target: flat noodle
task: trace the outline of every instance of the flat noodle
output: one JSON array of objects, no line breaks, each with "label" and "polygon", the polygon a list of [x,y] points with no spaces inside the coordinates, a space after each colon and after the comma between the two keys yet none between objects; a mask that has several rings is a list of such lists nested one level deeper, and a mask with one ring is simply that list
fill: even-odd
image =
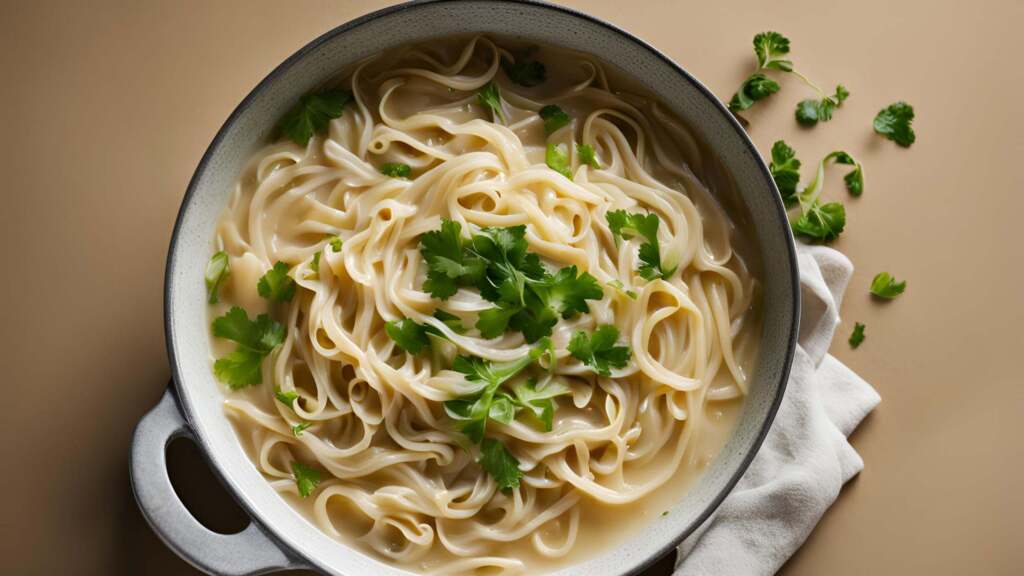
[{"label": "flat noodle", "polygon": [[[287,327],[286,341],[264,364],[264,384],[229,393],[225,406],[254,462],[274,488],[304,511],[323,531],[406,569],[437,574],[535,574],[577,559],[571,552],[602,528],[580,519],[601,506],[629,512],[677,475],[700,471],[721,444],[699,450],[702,436],[723,437],[728,430],[715,405],[747,394],[746,367],[753,359],[753,279],[728,241],[733,227],[696,174],[708,162],[691,136],[651,100],[610,90],[605,71],[589,56],[564,53],[548,61],[548,83],[529,90],[511,83],[501,71],[500,59],[515,54],[483,36],[456,44],[415,47],[363,64],[340,84],[356,97],[325,135],[315,135],[304,149],[288,141],[275,142],[257,153],[242,176],[217,229],[217,244],[230,255],[231,276],[213,315],[239,304],[252,313],[268,312],[268,304],[256,294],[256,280],[278,260],[287,263],[300,289],[276,315]],[[459,335],[432,316],[440,302],[421,290],[426,270],[419,252],[418,236],[439,227],[443,217],[461,223],[464,234],[489,226],[526,225],[528,244],[551,271],[572,264],[594,276],[605,291],[604,300],[590,302],[590,313],[557,324],[551,337],[558,355],[557,371],[573,392],[559,399],[552,432],[545,432],[530,421],[489,422],[487,436],[501,439],[519,461],[524,475],[520,488],[502,492],[465,449],[470,445],[445,414],[441,403],[469,390],[461,374],[433,367],[428,355],[413,356],[396,347],[383,330],[386,321],[408,318],[443,332],[463,353],[501,362],[521,357],[530,349],[517,331],[489,341],[473,330]],[[637,242],[615,241],[605,215],[617,209],[658,214],[663,256],[680,264],[668,278],[648,281],[638,276]],[[633,352],[628,366],[600,378],[565,351],[572,332],[614,323]],[[461,289],[443,305],[472,327],[478,312],[492,306],[472,289]],[[309,498],[299,499],[290,464],[296,459],[323,471],[324,479]],[[573,179],[566,178],[543,164],[546,143],[567,144]],[[546,137],[537,110],[557,102],[575,121]],[[479,104],[474,92],[492,80],[501,87],[504,122]],[[414,179],[388,178],[378,170],[385,161],[411,165]],[[573,140],[593,146],[603,167],[596,169],[581,163]],[[274,400],[274,388],[298,394],[294,409]],[[345,241],[339,253],[327,244],[332,235]],[[297,437],[290,428],[301,421],[312,424]],[[311,267],[319,252],[319,273]]]}]

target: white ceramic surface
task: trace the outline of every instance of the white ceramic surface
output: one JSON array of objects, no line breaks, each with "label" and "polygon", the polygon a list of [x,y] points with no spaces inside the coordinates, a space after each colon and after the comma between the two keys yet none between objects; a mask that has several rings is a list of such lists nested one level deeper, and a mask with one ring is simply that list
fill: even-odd
[{"label": "white ceramic surface", "polygon": [[[223,395],[211,371],[210,344],[203,276],[216,221],[247,158],[269,138],[278,119],[301,95],[356,61],[398,45],[459,34],[486,32],[593,53],[610,66],[626,72],[659,98],[713,150],[736,183],[746,228],[762,260],[764,310],[761,354],[749,396],[735,434],[695,486],[668,514],[607,553],[558,571],[557,576],[609,576],[635,573],[668,551],[712,512],[743,472],[763,438],[781,400],[797,334],[799,293],[793,242],[778,193],[755,148],[725,107],[702,85],[653,48],[617,28],[571,10],[535,2],[499,0],[439,0],[395,6],[345,24],[316,39],[278,67],[248,95],[223,126],[200,163],[184,199],[172,239],[166,273],[165,315],[168,349],[175,387],[139,425],[132,450],[132,477],[140,507],[156,531],[178,554],[210,573],[253,574],[288,567],[311,567],[329,574],[350,576],[407,574],[329,538],[290,507],[272,489],[247,458],[222,410]],[[207,531],[185,512],[167,481],[163,450],[171,436],[188,434],[200,445],[213,469],[255,522],[240,535],[220,536]]]}]

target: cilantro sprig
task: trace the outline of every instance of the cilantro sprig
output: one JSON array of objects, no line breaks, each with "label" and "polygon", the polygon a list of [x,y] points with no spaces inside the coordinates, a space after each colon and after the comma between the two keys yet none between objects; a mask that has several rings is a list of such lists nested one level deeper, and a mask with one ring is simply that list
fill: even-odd
[{"label": "cilantro sprig", "polygon": [[284,115],[279,124],[281,130],[289,139],[304,147],[315,133],[322,133],[326,131],[329,121],[342,115],[345,107],[352,99],[351,93],[338,89],[330,89],[319,92],[302,96],[297,104]]},{"label": "cilantro sprig", "polygon": [[915,142],[916,136],[911,125],[915,115],[912,105],[905,102],[899,101],[884,108],[877,114],[873,121],[873,127],[875,132],[895,142],[902,147],[908,147]]},{"label": "cilantro sprig", "polygon": [[799,170],[801,166],[800,160],[796,158],[796,154],[793,148],[789,147],[784,141],[780,140],[774,143],[771,152],[771,161],[769,169],[784,202],[787,207],[791,207],[797,203],[796,195],[800,177]]},{"label": "cilantro sprig", "polygon": [[595,150],[591,145],[585,144],[578,144],[576,149],[580,159],[580,163],[588,165],[592,168],[601,170],[602,166],[597,158]]},{"label": "cilantro sprig", "polygon": [[593,369],[599,375],[607,377],[611,375],[610,368],[622,368],[627,365],[631,356],[631,349],[627,346],[616,345],[619,337],[619,330],[613,325],[601,325],[589,335],[583,331],[577,331],[572,335],[568,348],[571,355]]},{"label": "cilantro sprig", "polygon": [[538,114],[543,121],[545,134],[549,135],[570,123],[571,119],[567,113],[560,107],[556,105],[547,105],[540,109]]},{"label": "cilantro sprig", "polygon": [[215,376],[233,390],[262,383],[261,362],[270,352],[284,341],[285,328],[265,314],[261,314],[254,320],[250,320],[245,310],[236,306],[222,316],[215,319],[211,325],[214,336],[234,341],[239,345],[235,351],[215,361],[214,368]]},{"label": "cilantro sprig", "polygon": [[865,331],[865,325],[861,323],[856,322],[848,341],[850,346],[854,349],[858,348],[865,338],[864,329]]},{"label": "cilantro sprig", "polygon": [[547,166],[569,179],[572,180],[572,173],[568,155],[563,145],[550,142],[546,146],[545,161]]},{"label": "cilantro sprig", "polygon": [[479,103],[485,107],[491,109],[495,117],[496,117],[504,122],[504,118],[501,101],[500,90],[498,86],[492,82],[488,82],[477,94]]},{"label": "cilantro sprig", "polygon": [[906,281],[897,282],[888,272],[881,272],[874,277],[870,286],[870,293],[877,297],[888,300],[892,300],[904,292],[906,288]]},{"label": "cilantro sprig", "polygon": [[289,269],[288,265],[279,261],[260,278],[257,285],[257,289],[260,296],[274,302],[287,302],[291,300],[295,293],[296,289],[296,283],[288,274]]},{"label": "cilantro sprig", "polygon": [[624,210],[614,210],[606,213],[606,219],[613,235],[617,239],[629,240],[637,236],[641,237],[646,241],[640,246],[638,254],[641,263],[637,271],[644,279],[651,280],[659,278],[669,278],[676,270],[678,265],[662,259],[660,248],[657,236],[660,220],[656,214],[629,213]]},{"label": "cilantro sprig", "polygon": [[849,97],[849,91],[842,85],[837,85],[835,94],[830,96],[823,96],[820,100],[810,99],[806,99],[798,103],[795,114],[797,122],[808,127],[813,126],[820,121],[827,121],[831,119],[834,111],[837,108]]},{"label": "cilantro sprig", "polygon": [[305,498],[311,495],[318,484],[322,481],[321,472],[314,468],[305,465],[299,462],[295,461],[291,464],[294,479],[301,498]]},{"label": "cilantro sprig", "polygon": [[483,469],[495,479],[499,489],[506,490],[519,487],[523,472],[519,468],[519,462],[503,443],[495,439],[487,438],[481,444],[481,456],[478,462]]},{"label": "cilantro sprig", "polygon": [[849,154],[843,151],[835,151],[825,156],[819,163],[814,177],[806,187],[798,191],[800,161],[796,157],[795,151],[784,142],[780,140],[773,145],[771,163],[769,169],[787,207],[800,205],[800,215],[791,223],[794,232],[813,240],[828,242],[838,237],[845,227],[846,219],[845,207],[839,202],[824,203],[819,199],[823,191],[825,166],[831,162],[855,167],[844,178],[846,186],[851,195],[858,196],[864,191],[864,174],[862,165]]},{"label": "cilantro sprig", "polygon": [[205,273],[205,284],[207,289],[208,299],[208,303],[215,304],[218,302],[218,292],[221,284],[230,273],[229,260],[228,254],[224,251],[219,251],[212,255],[208,263]]}]

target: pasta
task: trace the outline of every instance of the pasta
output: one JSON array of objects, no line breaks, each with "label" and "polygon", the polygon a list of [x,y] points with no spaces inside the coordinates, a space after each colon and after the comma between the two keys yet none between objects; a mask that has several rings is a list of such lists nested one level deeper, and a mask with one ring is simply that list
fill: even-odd
[{"label": "pasta", "polygon": [[[259,366],[258,385],[236,386],[226,395],[225,408],[254,464],[275,488],[326,533],[403,568],[431,574],[538,573],[575,561],[671,505],[723,444],[744,396],[758,338],[756,283],[733,243],[738,234],[703,178],[713,161],[686,129],[650,98],[619,90],[599,63],[590,56],[549,49],[528,53],[481,36],[406,48],[360,64],[332,87],[352,93],[343,111],[303,145],[283,137],[258,151],[242,175],[217,228],[216,245],[231,262],[213,317],[235,305],[253,314],[267,313],[285,328],[281,341]],[[442,299],[425,286],[432,269],[422,238],[448,225],[474,255],[473,236],[517,228],[544,269],[525,274],[523,291],[573,267],[566,280],[600,287],[576,309],[556,316],[545,338],[510,327],[491,339],[481,335],[480,321],[497,301],[466,281]],[[464,369],[470,360],[499,367],[522,360],[518,373],[491,390],[509,412],[484,413],[482,440],[461,420],[482,388]],[[603,365],[578,351],[605,326],[613,326],[618,353]],[[516,84],[509,67],[541,55],[546,66],[544,83]],[[281,261],[295,295],[276,303],[264,275]],[[485,450],[502,446],[516,468],[505,481],[487,469]],[[658,223],[653,242],[630,224],[616,226],[616,217]],[[394,335],[400,327],[427,343],[420,352]],[[214,337],[213,357],[224,357],[228,340]],[[607,519],[630,516],[609,530]]]}]

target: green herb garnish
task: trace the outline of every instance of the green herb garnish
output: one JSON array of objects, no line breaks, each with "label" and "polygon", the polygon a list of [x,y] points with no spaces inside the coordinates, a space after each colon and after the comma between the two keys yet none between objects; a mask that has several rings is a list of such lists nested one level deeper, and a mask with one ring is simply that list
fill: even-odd
[{"label": "green herb garnish", "polygon": [[309,428],[313,424],[310,422],[301,422],[301,423],[291,426],[291,430],[294,436],[297,437],[301,435],[303,431]]},{"label": "green herb garnish", "polygon": [[875,132],[895,142],[902,147],[908,147],[915,142],[916,136],[911,125],[915,115],[912,106],[905,102],[899,101],[881,110],[874,119],[873,126]]},{"label": "green herb garnish", "polygon": [[756,102],[765,98],[779,91],[781,86],[778,83],[761,73],[754,73],[745,80],[729,102],[729,108],[733,113],[749,109]]},{"label": "green herb garnish", "polygon": [[532,58],[535,48],[531,47],[516,56],[515,63],[507,58],[502,58],[502,68],[511,81],[525,87],[531,87],[539,85],[546,81],[546,70],[545,65],[541,62]]},{"label": "green herb garnish", "polygon": [[440,230],[429,232],[419,236],[421,254],[428,265],[427,278],[422,288],[436,298],[446,299],[455,293],[459,286],[476,285],[486,270],[486,263],[467,249],[467,242],[461,236],[461,223],[443,218]]},{"label": "green herb garnish", "polygon": [[296,285],[294,281],[288,274],[289,268],[285,263],[278,261],[275,265],[262,276],[258,282],[257,287],[260,296],[269,300],[279,302],[287,302],[291,300],[296,290]]},{"label": "green herb garnish", "polygon": [[614,237],[628,240],[636,236],[644,238],[645,242],[640,246],[638,254],[641,263],[637,271],[644,279],[651,280],[670,277],[675,271],[678,266],[662,260],[657,236],[660,220],[656,214],[628,213],[624,210],[617,210],[606,213],[606,219]]},{"label": "green herb garnish", "polygon": [[254,322],[250,320],[245,310],[237,306],[231,308],[227,313],[213,321],[212,328],[214,336],[231,340],[239,344],[237,349],[214,363],[214,372],[217,378],[228,385],[231,390],[262,383],[261,362],[271,351],[283,342],[285,334],[285,328],[265,314],[259,315]]},{"label": "green herb garnish", "polygon": [[490,82],[481,89],[478,93],[478,100],[480,104],[492,110],[493,114],[504,122],[504,118],[501,103],[500,91],[497,85],[492,82]]},{"label": "green herb garnish", "polygon": [[881,272],[873,278],[870,288],[870,293],[880,298],[889,300],[893,299],[904,292],[906,287],[906,281],[898,282],[887,272]]},{"label": "green herb garnish", "polygon": [[780,139],[774,143],[771,152],[771,161],[769,169],[784,202],[787,207],[794,206],[797,202],[796,194],[800,176],[799,171],[802,162],[795,157],[795,151]]},{"label": "green herb garnish", "polygon": [[493,477],[501,491],[519,487],[522,475],[518,461],[509,451],[503,443],[496,439],[486,438],[481,445],[481,456],[479,462],[480,466]]},{"label": "green herb garnish", "polygon": [[408,178],[411,173],[411,168],[409,165],[402,163],[384,163],[380,169],[381,173],[387,176],[397,178]]},{"label": "green herb garnish", "polygon": [[454,332],[458,334],[464,334],[466,330],[459,317],[439,308],[434,311],[433,316],[444,323],[449,328]]},{"label": "green herb garnish", "polygon": [[554,398],[571,393],[570,388],[559,380],[551,379],[546,384],[539,386],[536,380],[532,379],[516,383],[512,388],[518,406],[527,410],[534,415],[542,425],[544,430],[550,432],[553,427],[553,415],[556,408]]},{"label": "green herb garnish", "polygon": [[464,374],[467,381],[477,385],[476,391],[471,394],[444,402],[445,412],[456,422],[457,428],[466,434],[473,442],[478,443],[483,439],[488,418],[506,424],[513,420],[516,408],[516,402],[511,396],[498,390],[502,384],[515,376],[545,353],[542,347],[532,349],[530,353],[515,361],[498,363],[471,356],[458,356],[453,363],[453,370]]},{"label": "green herb garnish", "polygon": [[787,205],[800,204],[801,214],[792,224],[793,232],[811,239],[826,242],[833,240],[843,231],[846,222],[845,207],[839,202],[824,203],[819,200],[823,190],[825,166],[831,161],[841,164],[853,165],[854,169],[844,179],[851,194],[858,195],[863,191],[864,183],[862,166],[848,153],[841,151],[835,151],[823,158],[819,164],[813,180],[803,190],[795,191],[798,183],[800,162],[796,159],[794,150],[780,140],[773,145],[771,171]]},{"label": "green herb garnish", "polygon": [[279,127],[286,136],[301,146],[305,146],[314,134],[325,132],[330,120],[341,116],[345,107],[352,99],[352,95],[348,92],[338,89],[329,89],[318,93],[305,95],[300,100],[280,121]]},{"label": "green herb garnish", "polygon": [[616,279],[611,281],[607,282],[608,285],[614,288],[619,292],[623,294],[633,300],[635,300],[638,298],[638,294],[634,290],[630,289],[626,289],[623,283],[620,280]]},{"label": "green herb garnish", "polygon": [[622,368],[626,366],[631,356],[631,349],[627,346],[616,346],[620,331],[613,325],[600,325],[589,337],[584,331],[577,331],[572,335],[568,348],[571,355],[580,360],[599,374],[606,377],[611,375],[610,368]]},{"label": "green herb garnish", "polygon": [[295,401],[298,400],[299,396],[295,391],[283,391],[279,388],[275,387],[274,392],[275,398],[280,402],[293,409],[294,410]]},{"label": "green herb garnish", "polygon": [[800,102],[797,106],[795,114],[797,122],[805,126],[812,126],[816,124],[820,121],[829,121],[832,117],[833,111],[841,105],[843,101],[849,97],[849,91],[843,86],[838,84],[835,94],[831,96],[825,96],[819,100],[807,99]]},{"label": "green herb garnish", "polygon": [[547,166],[571,180],[572,174],[568,156],[562,145],[558,145],[554,143],[548,143],[546,150],[545,159]]},{"label": "green herb garnish", "polygon": [[558,105],[547,105],[540,109],[538,114],[543,121],[545,134],[549,135],[570,123],[571,119]]},{"label": "green herb garnish", "polygon": [[418,354],[430,345],[427,335],[427,326],[419,324],[410,319],[406,318],[398,321],[388,321],[385,326],[385,330],[387,334],[396,344],[401,349],[412,354]]},{"label": "green herb garnish", "polygon": [[849,343],[852,349],[856,349],[864,341],[865,337],[864,333],[865,325],[861,323],[857,322],[854,327],[854,329],[849,338]]},{"label": "green herb garnish", "polygon": [[592,146],[587,144],[578,144],[576,148],[582,164],[586,164],[595,169],[601,169],[601,165],[596,156],[596,152]]},{"label": "green herb garnish", "polygon": [[218,302],[218,291],[221,284],[230,272],[228,254],[224,251],[219,251],[212,255],[208,263],[205,274],[205,281],[209,304],[215,304]]},{"label": "green herb garnish", "polygon": [[292,469],[294,477],[300,496],[304,498],[310,496],[316,487],[321,481],[321,473],[315,469],[304,465],[298,462],[292,462]]},{"label": "green herb garnish", "polygon": [[332,249],[332,251],[336,253],[341,251],[343,244],[343,242],[340,237],[334,236],[329,239],[328,242]]}]

